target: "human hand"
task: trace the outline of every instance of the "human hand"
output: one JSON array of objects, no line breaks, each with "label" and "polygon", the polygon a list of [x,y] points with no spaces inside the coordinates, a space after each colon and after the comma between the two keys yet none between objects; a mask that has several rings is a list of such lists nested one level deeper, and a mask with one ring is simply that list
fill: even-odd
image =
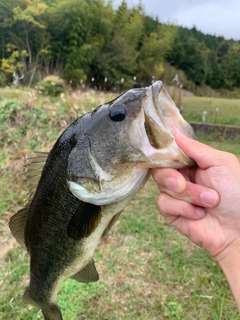
[{"label": "human hand", "polygon": [[179,132],[175,132],[175,137],[177,144],[185,153],[189,157],[196,161],[197,167],[179,169],[179,170],[165,168],[153,169],[152,174],[158,185],[161,192],[157,203],[160,211],[168,224],[175,227],[192,241],[207,251],[219,261],[229,254],[235,249],[239,251],[240,245],[240,164],[238,160],[234,155],[221,151],[216,150],[208,146],[184,136]]}]

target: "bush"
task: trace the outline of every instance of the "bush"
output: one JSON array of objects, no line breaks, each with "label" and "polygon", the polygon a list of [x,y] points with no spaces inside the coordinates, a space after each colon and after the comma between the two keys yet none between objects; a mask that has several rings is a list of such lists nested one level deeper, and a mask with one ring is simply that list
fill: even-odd
[{"label": "bush", "polygon": [[82,69],[73,69],[69,70],[66,70],[65,74],[65,78],[70,84],[71,82],[71,86],[74,88],[81,84],[81,80],[83,82],[85,82],[87,77]]},{"label": "bush", "polygon": [[64,81],[56,76],[49,76],[47,77],[37,84],[36,89],[39,93],[46,96],[50,96],[55,97],[59,95],[64,92]]}]

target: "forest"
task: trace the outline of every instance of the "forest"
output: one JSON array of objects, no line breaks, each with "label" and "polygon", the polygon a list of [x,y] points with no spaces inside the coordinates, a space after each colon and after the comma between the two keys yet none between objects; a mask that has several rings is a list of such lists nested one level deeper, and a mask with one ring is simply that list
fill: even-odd
[{"label": "forest", "polygon": [[94,83],[94,87],[110,89],[118,84],[127,87],[134,81],[143,85],[148,84],[154,79],[165,79],[170,82],[169,71],[173,69],[175,73],[182,72],[182,81],[186,87],[191,83],[197,86],[206,85],[213,89],[234,90],[240,87],[240,41],[226,40],[224,37],[204,34],[195,28],[189,29],[170,24],[164,24],[155,17],[151,17],[146,14],[141,4],[130,8],[127,3],[123,0],[118,7],[114,6],[113,1],[94,0],[1,0],[0,5],[0,86],[5,86],[13,83],[13,72],[20,80],[23,85],[32,86],[50,74],[55,74],[76,86],[82,83]]}]

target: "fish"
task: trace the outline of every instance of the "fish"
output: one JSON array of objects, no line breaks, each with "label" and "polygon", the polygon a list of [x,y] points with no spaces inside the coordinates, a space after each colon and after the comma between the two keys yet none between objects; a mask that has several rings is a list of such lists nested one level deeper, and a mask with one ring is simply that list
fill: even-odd
[{"label": "fish", "polygon": [[29,285],[23,295],[23,301],[41,309],[43,316],[45,320],[63,320],[62,314],[57,302],[57,294],[61,285],[65,279],[70,278],[83,283],[99,281],[99,275],[95,266],[93,255],[96,247],[107,234],[130,201],[145,184],[150,176],[151,168],[162,167],[180,168],[195,165],[194,161],[188,158],[175,142],[172,128],[176,126],[184,135],[195,139],[195,135],[191,126],[184,119],[163,85],[162,81],[158,80],[147,87],[131,89],[110,102],[102,104],[93,111],[80,117],[70,124],[60,136],[49,153],[39,152],[30,160],[26,174],[29,184],[29,199],[25,207],[20,210],[10,218],[9,225],[12,234],[22,247],[26,249],[30,256],[30,278]]}]

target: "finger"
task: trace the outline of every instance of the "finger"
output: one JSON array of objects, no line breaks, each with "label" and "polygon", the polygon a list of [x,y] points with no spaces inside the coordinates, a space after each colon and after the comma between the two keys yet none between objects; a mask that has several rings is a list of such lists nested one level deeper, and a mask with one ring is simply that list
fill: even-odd
[{"label": "finger", "polygon": [[[203,208],[199,208],[186,203],[182,203],[175,199],[167,195],[162,194],[160,198],[161,199],[159,205],[160,212],[164,217],[165,221],[171,226],[177,229],[195,243],[202,247],[205,236],[206,230],[209,224],[207,219],[209,215],[207,213]],[[165,209],[161,201],[166,204],[169,203]],[[174,208],[180,209],[176,211],[171,210]]]},{"label": "finger", "polygon": [[180,216],[186,219],[195,220],[201,219],[201,218],[205,217],[206,213],[206,211],[202,208],[191,204],[185,201],[179,200],[175,198],[173,198],[169,195],[165,193],[161,193],[158,198],[157,203],[158,207],[160,211],[161,215],[163,215],[165,219],[168,224],[173,225],[176,219]]},{"label": "finger", "polygon": [[155,180],[158,184],[160,188],[165,188],[177,193],[182,193],[186,188],[186,181],[182,174],[180,173],[175,169],[165,168],[160,168],[162,169],[156,168],[158,169],[152,169],[152,175]]},{"label": "finger", "polygon": [[223,159],[222,159],[224,152],[212,148],[206,145],[195,140],[189,138],[183,135],[178,129],[174,128],[173,129],[176,142],[181,150],[190,158],[196,161],[196,162],[201,169],[206,169],[212,166],[216,166],[219,164],[223,165],[222,164]]},{"label": "finger", "polygon": [[186,188],[180,193],[174,192],[160,185],[159,186],[160,191],[166,193],[172,197],[173,197],[179,200],[183,200],[194,205],[202,207],[211,208],[216,207],[218,204],[220,200],[219,193],[214,190],[201,185],[195,184],[185,180],[186,186]]},{"label": "finger", "polygon": [[201,185],[195,184],[185,179],[186,173],[184,177],[181,173],[174,169],[163,168],[161,169],[156,169],[152,170],[152,174],[155,180],[157,181],[160,191],[164,192],[180,200],[184,200],[188,202],[198,206],[211,208],[216,206],[219,202],[220,198],[218,193],[214,190]]}]

